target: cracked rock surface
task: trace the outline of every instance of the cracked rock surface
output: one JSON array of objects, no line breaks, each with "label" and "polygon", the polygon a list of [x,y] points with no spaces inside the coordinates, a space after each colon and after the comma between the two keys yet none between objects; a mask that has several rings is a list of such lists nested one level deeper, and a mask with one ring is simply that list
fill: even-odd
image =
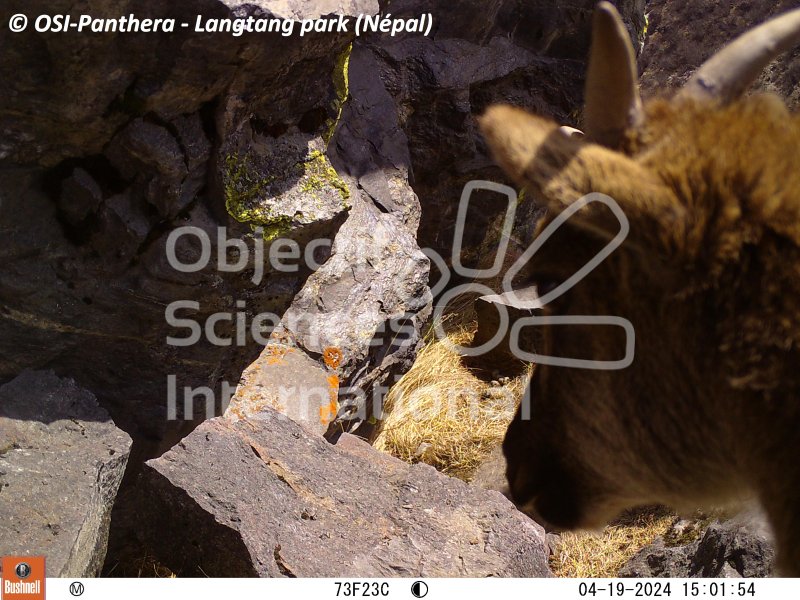
[{"label": "cracked rock surface", "polygon": [[209,420],[162,457],[148,462],[142,477],[148,491],[148,513],[143,516],[140,533],[166,567],[181,575],[324,577],[477,577],[498,576],[521,577],[549,576],[543,529],[519,511],[499,492],[483,490],[442,474],[425,464],[410,465],[381,453],[357,438],[344,433],[335,446],[270,409],[260,418],[230,422],[224,419]]},{"label": "cracked rock surface", "polygon": [[98,575],[105,559],[111,512],[126,466],[131,445],[130,437],[117,428],[92,394],[69,379],[60,379],[51,372],[26,371],[0,388],[0,555],[46,555],[47,577],[93,577]]}]

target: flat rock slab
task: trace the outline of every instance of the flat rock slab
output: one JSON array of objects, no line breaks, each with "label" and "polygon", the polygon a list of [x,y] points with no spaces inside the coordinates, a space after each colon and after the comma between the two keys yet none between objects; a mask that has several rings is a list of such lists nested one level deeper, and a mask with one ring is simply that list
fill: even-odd
[{"label": "flat rock slab", "polygon": [[267,407],[287,416],[322,436],[338,411],[338,399],[339,379],[335,373],[327,371],[299,349],[276,343],[272,343],[266,347],[257,360],[244,371],[236,391],[224,416],[233,421],[258,415]]},{"label": "flat rock slab", "polygon": [[117,428],[90,392],[79,387],[71,379],[61,379],[51,372],[26,371],[0,388],[0,555],[45,555],[48,577],[88,577],[97,575],[105,558],[111,509],[125,469],[131,445],[129,436]]},{"label": "flat rock slab", "polygon": [[262,418],[234,422],[220,417],[206,422],[162,457],[146,462],[141,488],[149,493],[149,514],[142,515],[140,536],[161,562],[179,575],[325,577],[475,577],[498,576],[521,577],[549,576],[544,531],[497,492],[482,490],[441,474],[427,465],[408,465],[345,433],[335,446],[268,408]]}]

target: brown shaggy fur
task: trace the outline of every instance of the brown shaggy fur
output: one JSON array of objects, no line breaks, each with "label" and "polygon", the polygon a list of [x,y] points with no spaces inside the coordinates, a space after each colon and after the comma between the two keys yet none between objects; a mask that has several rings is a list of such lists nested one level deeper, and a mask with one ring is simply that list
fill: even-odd
[{"label": "brown shaggy fur", "polygon": [[[800,119],[790,114],[779,97],[761,93],[725,106],[684,98],[652,101],[645,106],[645,125],[628,132],[619,152],[559,133],[556,124],[511,107],[492,107],[482,119],[482,129],[501,167],[551,209],[541,228],[562,208],[590,192],[602,192],[617,200],[632,225],[626,242],[586,279],[544,309],[554,315],[613,315],[628,318],[636,329],[636,356],[630,368],[617,371],[580,370],[539,366],[531,383],[532,419],[524,422],[518,414],[504,441],[514,497],[543,520],[565,528],[597,527],[632,505],[663,503],[681,510],[755,494],[762,501],[775,529],[781,572],[800,576],[800,160]],[[563,281],[582,266],[619,231],[619,224],[607,208],[593,203],[574,216],[533,258],[524,277],[541,285]],[[543,355],[614,360],[624,351],[624,339],[615,328],[563,326],[543,330]]]}]

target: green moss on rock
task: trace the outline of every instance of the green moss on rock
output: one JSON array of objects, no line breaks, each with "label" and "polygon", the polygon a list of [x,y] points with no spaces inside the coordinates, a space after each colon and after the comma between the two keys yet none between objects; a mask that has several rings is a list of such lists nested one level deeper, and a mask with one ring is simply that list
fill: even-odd
[{"label": "green moss on rock", "polygon": [[312,195],[327,188],[335,189],[339,194],[345,207],[350,208],[349,199],[351,194],[347,185],[338,174],[324,154],[318,151],[311,151],[309,158],[304,164],[304,172],[301,190]]},{"label": "green moss on rock", "polygon": [[268,186],[276,180],[275,176],[261,177],[255,172],[248,156],[241,157],[237,155],[229,155],[225,158],[224,189],[226,209],[230,216],[240,222],[263,228],[265,239],[271,240],[288,231],[291,225],[291,218],[285,215],[275,214],[272,206],[263,202],[259,202],[259,198]]},{"label": "green moss on rock", "polygon": [[254,173],[248,157],[241,157],[237,154],[226,156],[225,161],[224,184],[224,191],[227,211],[232,217],[241,222],[249,222],[259,219],[258,209],[252,207],[252,202],[257,199],[260,193],[270,182],[266,179],[262,179]]},{"label": "green moss on rock", "polygon": [[[293,229],[316,221],[329,219],[337,212],[351,207],[349,200],[351,194],[347,185],[333,167],[323,152],[316,150],[310,152],[305,159],[290,166],[287,172],[278,176],[271,175],[266,177],[260,175],[251,156],[230,155],[226,157],[223,178],[226,209],[230,216],[240,222],[249,224],[253,229],[262,228],[264,240],[270,241],[289,233]],[[287,189],[280,189],[285,179]]]}]

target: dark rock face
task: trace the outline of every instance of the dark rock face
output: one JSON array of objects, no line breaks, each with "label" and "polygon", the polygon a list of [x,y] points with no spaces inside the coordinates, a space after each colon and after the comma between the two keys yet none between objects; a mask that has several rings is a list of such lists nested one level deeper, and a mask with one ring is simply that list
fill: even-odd
[{"label": "dark rock face", "polygon": [[0,388],[0,555],[46,555],[47,577],[92,577],[98,575],[105,559],[111,511],[127,463],[131,442],[130,437],[117,428],[92,394],[68,379],[60,379],[51,372],[26,371]]},{"label": "dark rock face", "polygon": [[418,577],[445,576],[549,576],[543,530],[498,493],[485,491],[445,476],[426,465],[409,465],[380,453],[362,441],[344,434],[335,447],[272,410],[265,410],[259,418],[230,423],[224,419],[209,420],[161,458],[149,461],[143,474],[143,488],[149,490],[148,514],[140,516],[143,536],[164,565],[183,575],[235,576]]},{"label": "dark rock face", "polygon": [[[144,116],[173,130],[180,129],[180,115],[194,115],[202,106],[225,108],[225,116],[217,124],[223,137],[242,115],[254,109],[254,118],[270,114],[298,118],[319,107],[318,91],[296,83],[298,72],[286,68],[304,61],[304,74],[321,76],[316,81],[328,80],[337,49],[343,49],[349,40],[333,35],[290,36],[245,34],[241,36],[202,34],[178,26],[170,35],[135,33],[99,34],[40,34],[30,27],[23,33],[2,32],[3,56],[0,60],[0,74],[8,86],[2,100],[3,158],[18,164],[56,165],[64,159],[104,153],[107,144],[133,117]],[[266,15],[281,18],[315,17],[332,11],[343,14],[374,13],[378,5],[370,0],[347,0],[337,3],[335,11],[319,3],[273,0],[256,4],[227,0],[198,0],[188,3],[161,3],[148,0],[91,0],[81,8],[98,19],[131,13],[148,18],[173,18],[193,24],[198,13],[206,18],[224,18]],[[13,0],[2,6],[7,15],[22,13],[31,16],[69,13],[74,3],[63,0],[48,3]]]},{"label": "dark rock face", "polygon": [[[649,19],[648,38],[640,59],[642,91],[644,95],[652,95],[680,88],[704,61],[740,34],[772,17],[797,7],[797,3],[792,0],[777,0],[773,2],[763,3],[738,0],[683,2],[679,0],[651,0],[648,4]],[[800,48],[782,56],[767,68],[756,85],[759,89],[773,91],[785,99],[790,107],[797,107],[800,103]]]},{"label": "dark rock face", "polygon": [[[427,3],[423,10],[417,0],[386,3],[384,10],[398,16],[428,11],[435,15],[436,27],[429,39],[411,35],[395,38],[366,38],[356,41],[374,56],[383,85],[394,100],[396,118],[409,141],[413,188],[421,200],[423,215],[419,236],[420,245],[439,251],[449,262],[455,231],[455,217],[464,184],[477,178],[505,183],[506,179],[489,157],[474,120],[490,103],[503,102],[522,106],[564,124],[577,126],[582,104],[586,54],[589,48],[591,19],[596,0],[562,3],[546,1],[503,0]],[[506,209],[495,193],[476,193],[470,205],[469,224],[464,236],[464,263],[474,265],[482,259],[479,249],[495,228],[494,219]],[[644,0],[615,1],[633,36],[637,39],[644,27]],[[519,215],[524,224],[530,215]]]},{"label": "dark rock face", "polygon": [[[0,269],[0,380],[12,378],[24,368],[49,367],[91,389],[120,425],[134,437],[142,454],[151,456],[167,448],[207,415],[203,401],[184,409],[183,397],[177,398],[175,420],[168,420],[168,375],[176,374],[176,389],[209,387],[216,396],[211,416],[222,411],[222,381],[235,386],[243,369],[262,349],[251,340],[226,346],[211,343],[206,336],[188,348],[167,344],[167,336],[186,337],[188,329],[167,322],[166,309],[175,301],[198,302],[174,313],[203,325],[214,312],[242,313],[248,323],[260,313],[284,314],[311,271],[281,272],[267,266],[262,282],[255,277],[255,245],[284,235],[302,246],[318,236],[332,240],[349,213],[348,191],[324,153],[343,101],[341,63],[353,36],[334,35],[197,34],[179,27],[172,34],[43,34],[30,29],[24,33],[0,32],[0,76],[7,84],[0,102],[0,230],[3,236],[3,260]],[[193,23],[196,16],[227,18],[254,15],[290,18],[319,16],[319,3],[198,0],[186,3],[92,1],[81,8],[97,17],[133,13],[151,18],[170,17]],[[167,239],[178,227],[193,227],[209,236],[211,260],[197,272],[180,272],[167,262]],[[3,12],[33,15],[69,12],[73,2],[14,2],[5,3]],[[186,264],[202,258],[199,236],[187,233],[177,241],[176,255]],[[239,250],[223,244],[226,238],[248,245],[249,257],[237,271],[219,269],[218,256],[236,264]],[[337,13],[375,13],[378,5],[370,0],[354,0],[337,4]],[[225,320],[215,330],[225,339],[236,331],[233,321]],[[223,241],[218,240],[218,227],[227,227]]]},{"label": "dark rock face", "polygon": [[622,577],[767,577],[773,574],[774,551],[770,531],[762,513],[750,510],[729,521],[716,521],[690,536],[697,539],[688,543],[680,543],[681,538],[687,537],[687,531],[699,527],[691,522],[679,521],[667,535],[658,538],[654,543],[638,552],[619,573]]}]

